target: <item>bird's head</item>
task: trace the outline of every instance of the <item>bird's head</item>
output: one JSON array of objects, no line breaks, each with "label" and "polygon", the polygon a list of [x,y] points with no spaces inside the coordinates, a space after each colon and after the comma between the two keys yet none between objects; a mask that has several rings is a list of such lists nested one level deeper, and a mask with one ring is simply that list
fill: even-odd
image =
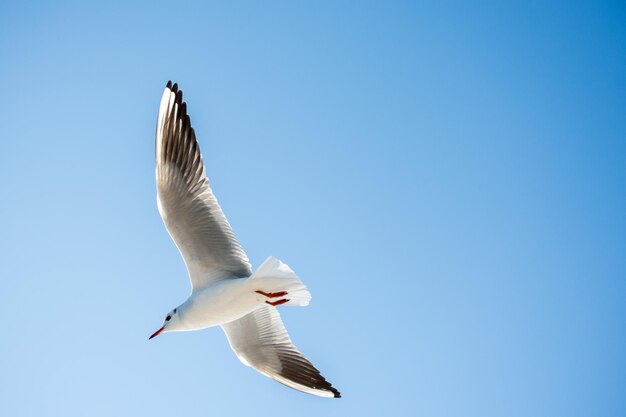
[{"label": "bird's head", "polygon": [[167,314],[164,320],[162,327],[150,336],[149,339],[153,338],[164,332],[175,330],[179,327],[179,319],[178,308],[175,308]]}]

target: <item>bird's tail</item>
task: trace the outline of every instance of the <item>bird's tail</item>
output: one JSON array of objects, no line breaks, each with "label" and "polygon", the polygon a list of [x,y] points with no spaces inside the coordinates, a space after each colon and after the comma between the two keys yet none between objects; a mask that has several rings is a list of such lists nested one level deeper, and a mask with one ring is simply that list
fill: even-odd
[{"label": "bird's tail", "polygon": [[270,256],[264,262],[250,277],[250,282],[254,287],[256,292],[265,297],[268,304],[275,305],[281,305],[304,306],[308,305],[311,298],[311,295],[304,284],[300,280],[292,269],[287,265],[274,257]]}]

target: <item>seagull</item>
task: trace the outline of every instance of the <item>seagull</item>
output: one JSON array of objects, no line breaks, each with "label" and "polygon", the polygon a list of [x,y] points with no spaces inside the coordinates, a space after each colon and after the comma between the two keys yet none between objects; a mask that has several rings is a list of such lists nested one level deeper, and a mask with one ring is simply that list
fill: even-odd
[{"label": "seagull", "polygon": [[157,122],[156,141],[156,177],[158,210],[167,229],[183,258],[191,281],[192,291],[187,300],[167,314],[162,325],[149,339],[168,332],[189,331],[218,326],[222,327],[232,349],[242,363],[255,369],[262,374],[296,390],[322,397],[339,398],[340,394],[298,350],[291,340],[276,308],[281,305],[307,306],[311,298],[309,291],[288,265],[270,255],[254,273],[248,258],[235,236],[210,187],[200,150],[181,90],[169,80],[161,99]]}]

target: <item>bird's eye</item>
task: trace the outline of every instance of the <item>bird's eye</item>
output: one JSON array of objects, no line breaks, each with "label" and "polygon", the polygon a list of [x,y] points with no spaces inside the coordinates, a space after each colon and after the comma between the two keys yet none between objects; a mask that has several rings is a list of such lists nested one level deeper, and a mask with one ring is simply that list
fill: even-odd
[{"label": "bird's eye", "polygon": [[171,317],[169,314],[166,318],[166,321],[168,321],[172,318]]}]

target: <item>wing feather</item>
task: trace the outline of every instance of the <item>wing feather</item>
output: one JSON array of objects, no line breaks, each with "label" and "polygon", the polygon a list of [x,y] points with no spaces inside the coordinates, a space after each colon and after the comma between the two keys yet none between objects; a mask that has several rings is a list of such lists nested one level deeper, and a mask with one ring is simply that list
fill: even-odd
[{"label": "wing feather", "polygon": [[331,385],[311,363],[296,348],[289,337],[276,308],[268,306],[264,306],[237,320],[222,325],[231,347],[241,361],[246,365],[254,368],[261,373],[283,384],[300,391],[324,397],[341,397],[339,391]]},{"label": "wing feather", "polygon": [[183,257],[188,270],[193,289],[203,288],[217,279],[248,277],[252,273],[251,266],[247,257],[213,194],[206,176],[201,153],[182,94],[177,85],[169,82],[162,96],[157,122],[156,145],[156,166],[157,200],[159,211],[167,229]]}]

